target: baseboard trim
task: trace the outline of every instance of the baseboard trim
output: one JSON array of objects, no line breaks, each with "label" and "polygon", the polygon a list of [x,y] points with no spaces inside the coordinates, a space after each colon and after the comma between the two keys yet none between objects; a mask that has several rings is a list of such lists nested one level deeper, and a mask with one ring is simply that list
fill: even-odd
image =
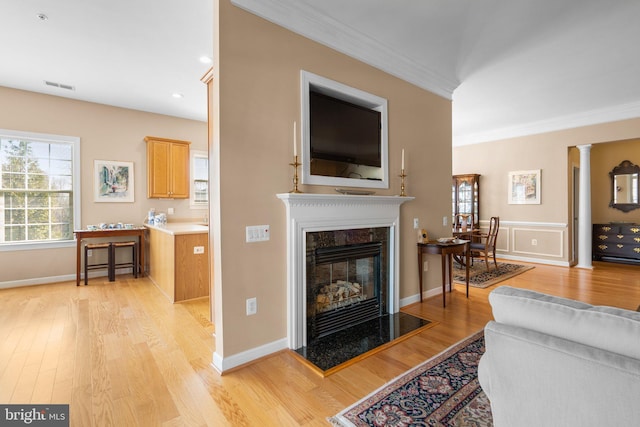
[{"label": "baseboard trim", "polygon": [[[418,293],[400,300],[400,307],[408,306],[409,305],[420,302],[420,297]],[[442,290],[441,286],[423,292],[423,299],[425,299],[441,294]]]},{"label": "baseboard trim", "polygon": [[19,280],[0,282],[0,289],[5,289],[21,287],[30,286],[34,286],[52,283],[74,281],[76,277],[74,273],[69,275],[67,275],[44,277],[40,277],[36,278]]},{"label": "baseboard trim", "polygon": [[[29,286],[34,286],[55,283],[72,281],[76,281],[76,274],[69,274],[68,275],[52,276],[10,281],[0,282],[0,289],[6,289]],[[99,277],[107,277],[108,273],[105,269],[104,271],[95,271],[89,273],[89,279]],[[116,269],[116,275],[123,274],[131,274],[131,268]],[[81,284],[84,284],[84,275],[81,271]]]},{"label": "baseboard trim", "polygon": [[287,345],[287,341],[286,337],[276,341],[257,347],[248,350],[237,354],[226,357],[221,357],[218,352],[214,352],[213,357],[212,365],[218,372],[223,373],[230,370],[277,352],[288,348]]},{"label": "baseboard trim", "polygon": [[528,257],[515,256],[511,255],[498,255],[497,258],[498,262],[506,260],[518,261],[549,265],[566,267],[570,267],[570,263],[567,261],[550,260],[538,258]]}]

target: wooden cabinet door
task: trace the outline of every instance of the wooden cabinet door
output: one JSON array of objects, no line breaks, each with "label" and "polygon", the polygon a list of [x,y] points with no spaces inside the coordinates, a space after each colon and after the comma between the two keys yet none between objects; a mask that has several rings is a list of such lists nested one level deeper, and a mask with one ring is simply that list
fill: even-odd
[{"label": "wooden cabinet door", "polygon": [[189,165],[189,145],[174,143],[171,147],[171,156],[170,179],[171,184],[170,193],[170,197],[175,198],[190,198]]},{"label": "wooden cabinet door", "polygon": [[171,144],[168,142],[151,140],[147,142],[147,157],[148,177],[147,181],[148,193],[148,198],[165,198],[169,197],[171,185],[170,178],[170,160]]},{"label": "wooden cabinet door", "polygon": [[147,177],[147,198],[190,198],[189,173],[189,148],[190,142],[152,137],[146,137],[147,147],[147,166],[148,170]]}]

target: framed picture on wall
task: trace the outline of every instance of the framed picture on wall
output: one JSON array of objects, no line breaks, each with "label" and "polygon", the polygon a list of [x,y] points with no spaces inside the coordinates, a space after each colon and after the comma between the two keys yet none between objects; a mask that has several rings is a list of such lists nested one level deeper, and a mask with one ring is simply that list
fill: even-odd
[{"label": "framed picture on wall", "polygon": [[134,202],[134,166],[133,162],[127,162],[100,160],[94,160],[94,202]]},{"label": "framed picture on wall", "polygon": [[541,170],[537,170],[517,171],[509,172],[508,185],[508,204],[541,204],[541,184],[540,180]]}]

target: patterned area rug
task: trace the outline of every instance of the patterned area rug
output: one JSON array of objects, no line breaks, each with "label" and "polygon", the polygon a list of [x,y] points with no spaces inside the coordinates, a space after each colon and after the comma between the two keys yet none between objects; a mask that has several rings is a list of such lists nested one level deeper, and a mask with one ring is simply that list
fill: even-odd
[{"label": "patterned area rug", "polygon": [[[487,272],[485,263],[476,261],[470,268],[469,277],[470,275],[469,283],[471,287],[485,288],[520,274],[534,268],[533,266],[505,263],[498,262],[498,266],[497,271],[494,264],[490,262],[490,270]],[[454,283],[465,284],[465,268],[454,262],[453,274],[454,274]]]},{"label": "patterned area rug", "polygon": [[485,349],[483,331],[479,331],[456,344],[434,357],[396,378],[329,420],[332,425],[341,427],[370,426],[400,427],[405,426],[440,426],[489,427],[493,425],[489,402],[477,379],[477,368],[478,362]]}]

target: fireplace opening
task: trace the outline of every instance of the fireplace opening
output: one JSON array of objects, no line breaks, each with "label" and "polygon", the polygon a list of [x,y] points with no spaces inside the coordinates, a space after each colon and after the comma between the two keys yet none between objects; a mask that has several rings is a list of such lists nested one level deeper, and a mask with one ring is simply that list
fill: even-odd
[{"label": "fireplace opening", "polygon": [[382,306],[380,302],[380,277],[381,271],[380,264],[382,243],[378,242],[316,249],[315,260],[316,265],[315,272],[309,287],[312,303],[308,310],[309,319],[308,326],[308,337],[314,339],[322,337],[354,325],[380,316]]},{"label": "fireplace opening", "polygon": [[307,320],[307,342],[313,341],[361,323],[378,318],[387,313],[388,283],[388,228],[368,228],[370,229],[339,230],[311,233],[307,234],[307,268],[306,272]]}]

